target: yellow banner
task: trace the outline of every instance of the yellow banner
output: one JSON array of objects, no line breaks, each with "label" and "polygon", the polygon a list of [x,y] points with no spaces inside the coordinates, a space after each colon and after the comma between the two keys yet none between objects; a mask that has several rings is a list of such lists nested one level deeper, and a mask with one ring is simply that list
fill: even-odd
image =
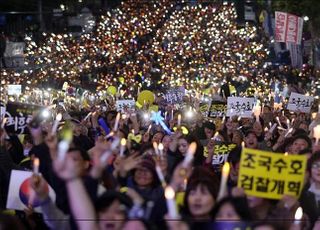
[{"label": "yellow banner", "polygon": [[240,164],[240,168],[238,182],[238,186],[244,189],[247,195],[250,195],[258,197],[274,199],[281,199],[283,195],[290,195],[298,197],[302,191],[307,160],[306,156],[298,155],[289,155],[285,156],[284,154],[268,152],[264,151],[244,148],[242,152]]}]

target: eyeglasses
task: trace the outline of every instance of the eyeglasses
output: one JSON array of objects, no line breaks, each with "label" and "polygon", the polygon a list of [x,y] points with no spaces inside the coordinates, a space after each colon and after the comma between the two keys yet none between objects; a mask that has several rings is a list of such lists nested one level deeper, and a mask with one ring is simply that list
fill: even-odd
[{"label": "eyeglasses", "polygon": [[320,169],[320,163],[313,163],[312,165],[312,169]]}]

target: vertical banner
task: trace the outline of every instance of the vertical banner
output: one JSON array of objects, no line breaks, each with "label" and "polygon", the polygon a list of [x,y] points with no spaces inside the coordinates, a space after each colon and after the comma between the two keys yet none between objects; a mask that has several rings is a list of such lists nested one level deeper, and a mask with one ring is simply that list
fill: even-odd
[{"label": "vertical banner", "polygon": [[287,21],[287,13],[276,11],[275,14],[275,41],[278,42],[285,42],[286,27]]},{"label": "vertical banner", "polygon": [[301,44],[302,33],[303,27],[303,20],[301,17],[283,12],[276,11],[275,14],[275,41],[278,42],[291,42],[296,44],[299,45]]},{"label": "vertical banner", "polygon": [[304,185],[304,178],[306,169],[307,159],[305,155],[287,155],[251,149],[244,148],[241,155],[239,174],[238,182],[238,186],[244,189],[247,195],[250,195],[270,199],[281,199],[285,195],[291,195],[298,198]]}]

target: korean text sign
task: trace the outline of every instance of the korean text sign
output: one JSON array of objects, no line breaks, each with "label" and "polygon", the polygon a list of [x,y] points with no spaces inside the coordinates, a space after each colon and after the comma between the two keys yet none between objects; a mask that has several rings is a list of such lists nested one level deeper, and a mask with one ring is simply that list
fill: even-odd
[{"label": "korean text sign", "polygon": [[131,99],[126,99],[128,100],[117,100],[116,103],[116,108],[118,112],[132,111],[135,110],[135,101]]},{"label": "korean text sign", "polygon": [[236,97],[228,97],[227,104],[227,116],[230,117],[237,115],[245,118],[249,118],[253,116],[252,115],[254,104],[254,98]]},{"label": "korean text sign", "polygon": [[310,112],[314,99],[312,96],[307,96],[300,94],[295,93],[291,93],[288,103],[287,109],[291,111],[299,111],[305,113],[310,113]]},{"label": "korean text sign", "polygon": [[11,133],[21,134],[25,134],[27,130],[27,126],[30,121],[31,121],[33,117],[32,115],[42,109],[44,108],[41,106],[29,104],[15,103],[8,103],[6,107],[6,111],[5,116],[7,118],[5,126],[7,131]]},{"label": "korean text sign", "polygon": [[306,156],[298,155],[289,155],[285,156],[284,154],[274,153],[258,150],[244,148],[241,155],[239,176],[238,181],[238,186],[244,189],[247,195],[250,195],[258,197],[274,199],[281,199],[283,195],[290,195],[298,197],[302,191],[307,160]]},{"label": "korean text sign", "polygon": [[283,12],[276,11],[275,14],[275,40],[278,42],[291,42],[297,44],[301,44],[302,35],[303,27],[303,20],[301,17]]}]

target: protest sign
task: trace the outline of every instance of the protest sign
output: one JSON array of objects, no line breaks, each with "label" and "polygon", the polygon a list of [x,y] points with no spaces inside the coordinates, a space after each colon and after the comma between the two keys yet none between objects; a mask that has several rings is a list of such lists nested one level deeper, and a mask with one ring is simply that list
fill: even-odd
[{"label": "protest sign", "polygon": [[167,103],[172,104],[180,104],[183,100],[183,98],[185,94],[185,89],[183,87],[179,87],[179,88],[170,89],[166,92],[164,96]]},{"label": "protest sign", "polygon": [[222,117],[226,115],[227,107],[226,103],[225,102],[217,101],[212,101],[209,112],[208,116],[212,118],[221,117]]},{"label": "protest sign", "polygon": [[131,99],[127,99],[125,100],[117,100],[116,103],[116,108],[118,112],[132,111],[135,110],[135,101]]},{"label": "protest sign", "polygon": [[8,95],[20,95],[22,91],[22,86],[20,85],[8,85]]},{"label": "protest sign", "polygon": [[306,156],[300,155],[288,155],[244,148],[241,155],[239,175],[238,182],[238,186],[244,189],[247,195],[250,195],[258,197],[274,199],[281,199],[285,195],[291,195],[298,198],[303,188],[307,160]]},{"label": "protest sign", "polygon": [[9,102],[6,107],[5,117],[7,118],[5,125],[7,132],[12,133],[21,134],[25,134],[27,130],[26,128],[28,123],[33,119],[32,115],[37,112],[44,108],[44,107],[36,105],[31,104],[13,103]]},{"label": "protest sign", "polygon": [[306,96],[301,94],[295,93],[291,93],[290,97],[288,102],[287,109],[291,111],[299,111],[305,113],[310,113],[311,108],[314,100],[314,97],[310,96]]},{"label": "protest sign", "polygon": [[275,14],[275,41],[280,42],[291,42],[297,44],[301,44],[303,25],[303,18],[290,14],[283,12],[276,11]]},{"label": "protest sign", "polygon": [[236,97],[228,97],[227,104],[227,116],[229,117],[236,116],[240,116],[246,118],[251,118],[254,105],[254,98]]},{"label": "protest sign", "polygon": [[211,101],[209,100],[207,101],[202,101],[199,106],[199,110],[203,116],[208,117],[208,116],[210,112],[209,110],[211,105]]},{"label": "protest sign", "polygon": [[[223,165],[227,159],[229,154],[236,146],[237,145],[232,143],[230,144],[220,143],[222,144],[216,144],[214,147],[214,152],[212,161],[212,165]],[[204,156],[207,157],[208,155],[208,151],[207,147],[204,147]]]},{"label": "protest sign", "polygon": [[[41,212],[39,207],[42,203],[40,201],[36,199],[34,192],[30,185],[30,180],[28,179],[32,176],[32,172],[27,171],[13,170],[12,169],[11,173],[9,185],[8,196],[6,206],[7,209],[20,210],[22,211],[28,207],[28,203],[31,201],[36,212]],[[52,188],[48,185],[49,195],[49,196],[54,203],[55,201],[56,195]]]}]

